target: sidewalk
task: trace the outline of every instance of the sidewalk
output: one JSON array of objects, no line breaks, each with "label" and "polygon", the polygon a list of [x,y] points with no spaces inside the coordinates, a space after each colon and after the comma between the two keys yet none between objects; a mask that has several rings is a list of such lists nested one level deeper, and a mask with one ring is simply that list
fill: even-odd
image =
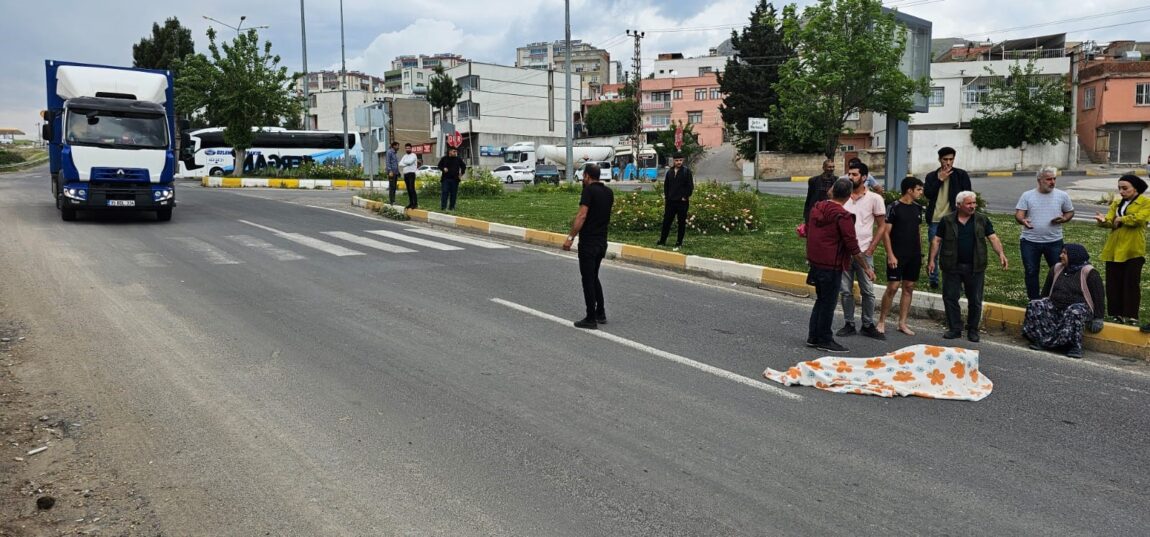
[{"label": "sidewalk", "polygon": [[[696,274],[719,280],[749,285],[787,293],[802,298],[813,297],[813,289],[806,284],[806,275],[802,273],[749,264],[677,253],[669,251],[614,242],[609,242],[607,257],[621,261]],[[567,237],[563,234],[541,231],[417,209],[405,209],[401,206],[390,205],[397,212],[404,212],[413,220],[446,227],[557,248],[561,247]],[[1136,327],[1107,323],[1099,334],[1085,334],[1084,347],[1090,350],[1150,360],[1150,335],[1141,333]],[[984,302],[983,329],[1019,337],[1025,312],[1024,308]],[[916,317],[940,320],[945,316],[940,294],[919,290],[913,294],[912,313]],[[352,205],[376,211],[384,204],[356,196],[352,201]]]}]

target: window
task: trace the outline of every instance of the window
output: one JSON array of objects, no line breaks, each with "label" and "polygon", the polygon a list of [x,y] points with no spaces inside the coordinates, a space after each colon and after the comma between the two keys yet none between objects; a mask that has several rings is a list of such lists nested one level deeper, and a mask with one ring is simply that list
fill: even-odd
[{"label": "window", "polygon": [[714,100],[718,100],[722,98],[721,96],[721,92],[720,88],[711,88],[710,91],[710,99]]},{"label": "window", "polygon": [[1083,109],[1087,110],[1095,108],[1096,105],[1095,100],[1095,87],[1086,87],[1083,92]]},{"label": "window", "polygon": [[712,66],[703,66],[698,68],[698,76],[703,76],[712,72],[713,72],[713,70]]},{"label": "window", "polygon": [[663,128],[670,126],[670,115],[657,115],[655,116],[651,116],[650,121],[650,125]]},{"label": "window", "polygon": [[689,111],[687,114],[687,122],[690,124],[698,124],[702,123],[703,113],[702,111]]},{"label": "window", "polygon": [[480,81],[478,75],[468,75],[458,79],[458,82],[463,91],[476,91],[480,90]]},{"label": "window", "polygon": [[968,108],[977,107],[985,98],[989,91],[989,85],[969,85],[962,91],[962,101],[963,107]]},{"label": "window", "polygon": [[1138,83],[1136,86],[1135,105],[1150,105],[1150,83]]},{"label": "window", "polygon": [[945,87],[932,87],[930,92],[929,103],[928,103],[930,107],[940,107],[944,106],[945,98]]},{"label": "window", "polygon": [[673,99],[676,100],[680,100],[683,98],[682,94],[682,90],[673,90]]},{"label": "window", "polygon": [[695,100],[699,101],[707,99],[707,89],[695,89]]},{"label": "window", "polygon": [[858,121],[860,118],[860,114],[858,110],[851,110],[847,115],[845,119],[847,121]]},{"label": "window", "polygon": [[666,102],[671,100],[671,92],[667,91],[662,92],[652,92],[650,96],[650,102]]},{"label": "window", "polygon": [[461,101],[456,108],[456,115],[459,120],[476,119],[480,119],[479,108],[479,104],[471,101]]}]

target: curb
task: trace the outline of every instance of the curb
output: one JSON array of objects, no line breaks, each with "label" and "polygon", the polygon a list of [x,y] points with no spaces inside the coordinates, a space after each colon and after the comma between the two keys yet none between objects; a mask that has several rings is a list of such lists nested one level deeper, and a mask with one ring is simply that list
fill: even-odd
[{"label": "curb", "polygon": [[[719,280],[753,285],[802,297],[814,296],[814,289],[806,284],[806,273],[698,256],[608,241],[607,257],[632,263],[692,273]],[[566,238],[565,234],[541,231],[417,209],[406,209],[398,205],[390,205],[396,212],[405,212],[410,219],[436,225],[517,240],[528,243],[546,246],[561,247]],[[1083,344],[1086,349],[1150,360],[1150,336],[1141,333],[1137,327],[1106,323],[1103,330],[1096,334],[1085,333]],[[983,328],[1020,334],[1025,312],[1023,308],[993,303],[983,302]],[[912,301],[912,310],[916,315],[936,319],[944,318],[944,310],[941,295],[916,289]],[[379,210],[383,203],[355,196],[352,205],[375,211]],[[960,303],[965,310],[966,300],[961,298]],[[876,299],[881,291],[876,285]]]},{"label": "curb", "polygon": [[[384,190],[388,188],[388,181],[376,181],[345,179],[296,179],[260,178],[207,177],[201,177],[201,186],[211,188],[273,188],[296,189],[368,189],[375,188]],[[422,187],[426,181],[417,179],[416,184],[417,189]],[[398,181],[397,190],[405,190],[405,186],[402,181]]]}]

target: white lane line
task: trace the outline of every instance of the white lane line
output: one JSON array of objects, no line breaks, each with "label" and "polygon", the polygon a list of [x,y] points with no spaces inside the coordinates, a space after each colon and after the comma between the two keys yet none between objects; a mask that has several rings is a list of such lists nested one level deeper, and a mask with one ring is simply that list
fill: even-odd
[{"label": "white lane line", "polygon": [[574,330],[579,330],[589,335],[595,336],[662,358],[729,380],[775,395],[794,400],[801,400],[802,396],[769,384],[746,377],[703,363],[630,340],[599,330],[586,330],[574,328],[569,320],[564,319],[512,302],[492,297],[491,301],[530,315],[570,327]]},{"label": "white lane line", "polygon": [[390,244],[345,232],[339,231],[327,231],[322,234],[337,238],[360,245],[392,253],[411,253],[417,251],[405,247]]},{"label": "white lane line", "polygon": [[239,222],[247,224],[257,228],[266,230],[284,239],[340,257],[347,256],[365,255],[364,253],[324,241],[300,234],[286,232],[269,227],[257,224],[244,220],[239,220]]},{"label": "white lane line", "polygon": [[[380,218],[349,211],[327,207],[312,205],[301,205],[306,207],[334,212],[350,216],[367,219],[379,222]],[[284,203],[295,204],[294,202],[284,201]]]},{"label": "white lane line", "polygon": [[279,261],[289,261],[306,259],[306,257],[290,250],[280,248],[270,243],[249,235],[232,235],[225,237],[244,246],[265,254]]},{"label": "white lane line", "polygon": [[419,228],[406,228],[405,231],[434,237],[487,249],[507,249],[509,246],[466,236]]},{"label": "white lane line", "polygon": [[390,231],[382,230],[367,230],[366,232],[409,243],[437,250],[446,251],[463,250],[459,247],[413,237],[406,236],[402,234]]},{"label": "white lane line", "polygon": [[222,250],[200,239],[193,237],[176,237],[175,239],[185,245],[188,249],[201,255],[211,264],[216,265],[231,265],[244,263],[243,262],[230,256]]}]

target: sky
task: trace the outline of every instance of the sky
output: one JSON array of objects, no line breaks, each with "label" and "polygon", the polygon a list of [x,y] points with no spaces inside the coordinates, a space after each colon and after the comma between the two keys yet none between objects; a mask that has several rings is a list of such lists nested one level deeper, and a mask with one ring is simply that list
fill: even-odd
[{"label": "sky", "polygon": [[[301,8],[297,0],[41,0],[0,0],[0,35],[5,39],[0,61],[0,128],[16,128],[33,135],[45,104],[44,59],[131,66],[133,44],[151,35],[151,26],[173,16],[192,32],[197,52],[206,52],[208,25],[214,26],[222,39],[236,34],[224,24],[236,26],[244,15],[243,28],[263,26],[259,31],[290,71],[302,71]],[[513,65],[516,47],[532,42],[564,39],[564,0],[421,0],[401,3],[393,0],[343,0],[344,54],[347,68],[382,77],[396,55],[452,52],[476,61]],[[1109,0],[884,0],[884,5],[933,22],[933,36],[995,41],[1066,32],[1068,40],[1093,40],[1148,39],[1145,29],[1150,22],[1150,3]],[[605,49],[629,70],[634,41],[625,35],[627,29],[645,31],[641,56],[646,73],[659,53],[680,52],[689,57],[703,55],[746,25],[757,0],[570,0],[571,37]],[[340,0],[304,0],[308,70],[339,69],[341,61]],[[796,0],[801,9],[816,0]],[[775,1],[780,12],[787,2]],[[205,15],[225,24],[207,21]]]}]

